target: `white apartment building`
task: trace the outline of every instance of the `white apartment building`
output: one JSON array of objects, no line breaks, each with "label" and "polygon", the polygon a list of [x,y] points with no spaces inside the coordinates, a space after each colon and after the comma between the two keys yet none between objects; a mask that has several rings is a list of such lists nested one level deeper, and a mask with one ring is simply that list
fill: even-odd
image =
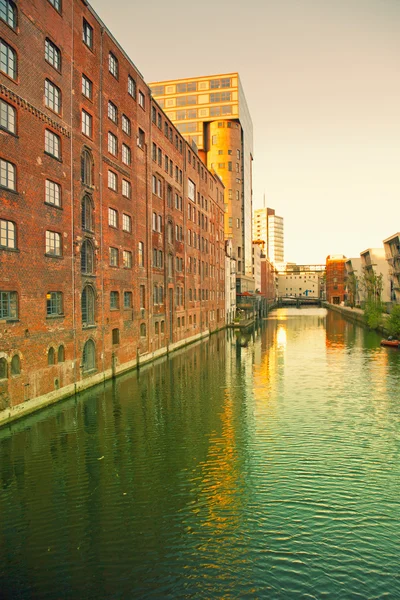
[{"label": "white apartment building", "polygon": [[262,208],[254,211],[253,218],[253,240],[256,242],[261,241],[263,244],[263,249],[269,261],[275,265],[284,263],[284,227],[283,218],[275,214],[275,210],[270,208]]},{"label": "white apartment building", "polygon": [[[384,248],[369,248],[360,253],[361,263],[361,267],[363,271],[363,274],[367,275],[373,272],[376,277],[382,275],[382,290],[380,300],[385,303],[390,302],[391,300],[391,281],[389,267],[386,257]],[[363,289],[364,294],[367,294],[367,290]]]}]

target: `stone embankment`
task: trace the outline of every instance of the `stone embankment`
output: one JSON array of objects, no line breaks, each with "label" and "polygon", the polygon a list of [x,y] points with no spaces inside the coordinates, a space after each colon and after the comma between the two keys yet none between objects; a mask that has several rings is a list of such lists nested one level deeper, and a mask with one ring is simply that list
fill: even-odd
[{"label": "stone embankment", "polygon": [[[340,313],[343,317],[348,319],[361,325],[366,326],[364,318],[364,311],[360,309],[337,305],[331,304],[327,302],[323,302],[322,306],[330,310]],[[385,327],[385,323],[389,315],[383,314],[383,324],[376,329],[381,333],[387,336],[388,332]]]}]

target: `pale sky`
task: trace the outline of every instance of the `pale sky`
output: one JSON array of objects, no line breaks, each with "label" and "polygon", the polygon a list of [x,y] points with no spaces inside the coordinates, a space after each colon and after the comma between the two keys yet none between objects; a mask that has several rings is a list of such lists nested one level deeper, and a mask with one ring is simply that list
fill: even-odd
[{"label": "pale sky", "polygon": [[254,131],[253,208],[262,207],[264,192],[266,203],[285,219],[285,259],[297,263],[324,263],[327,255],[341,253],[353,258],[368,247],[381,247],[383,239],[400,230],[400,0],[205,0],[201,2],[148,0],[91,0],[91,4],[131,58],[147,82],[183,77],[208,75],[235,71],[239,72],[253,122]]}]

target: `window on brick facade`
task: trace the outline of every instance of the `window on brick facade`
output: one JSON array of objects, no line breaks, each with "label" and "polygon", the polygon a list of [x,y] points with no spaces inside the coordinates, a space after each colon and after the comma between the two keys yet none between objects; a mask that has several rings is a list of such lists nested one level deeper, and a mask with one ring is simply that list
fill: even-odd
[{"label": "window on brick facade", "polygon": [[131,162],[131,149],[127,145],[123,143],[122,146],[122,161],[125,165],[130,166]]},{"label": "window on brick facade", "polygon": [[109,71],[114,77],[118,79],[118,60],[115,55],[111,52],[109,54],[108,66],[109,64]]},{"label": "window on brick facade", "polygon": [[126,291],[124,293],[124,308],[127,309],[132,308],[133,303],[132,292]]},{"label": "window on brick facade", "polygon": [[83,20],[82,35],[82,39],[85,44],[86,45],[91,49],[93,49],[93,29],[91,25],[84,19]]},{"label": "window on brick facade", "polygon": [[63,345],[60,345],[58,349],[57,357],[58,363],[61,363],[65,361],[65,349]]},{"label": "window on brick facade", "polygon": [[91,115],[84,110],[82,110],[82,133],[88,137],[92,137],[93,135],[93,119]]},{"label": "window on brick facade", "polygon": [[123,253],[123,267],[126,268],[132,268],[132,252],[124,250]]},{"label": "window on brick facade", "polygon": [[84,274],[89,275],[94,273],[94,249],[92,244],[90,240],[84,240],[81,249],[81,272]]},{"label": "window on brick facade", "polygon": [[81,224],[83,230],[92,232],[94,229],[93,205],[91,197],[86,195],[82,198],[81,209]]},{"label": "window on brick facade", "polygon": [[46,180],[45,185],[45,203],[60,207],[61,205],[61,186],[57,183],[50,180]]},{"label": "window on brick facade", "polygon": [[8,319],[12,320],[18,318],[18,301],[17,292],[13,291],[0,291],[0,319]]},{"label": "window on brick facade", "polygon": [[11,375],[19,375],[21,372],[21,363],[19,355],[17,355],[17,354],[13,356],[11,363]]},{"label": "window on brick facade", "polygon": [[140,336],[142,337],[146,337],[146,327],[145,323],[141,323],[140,328]]},{"label": "window on brick facade", "polygon": [[111,310],[115,310],[119,309],[119,292],[117,291],[111,291],[110,294],[110,308]]},{"label": "window on brick facade", "polygon": [[49,130],[45,129],[45,152],[50,155],[56,158],[60,158],[61,152],[61,144],[60,137]]},{"label": "window on brick facade", "polygon": [[46,312],[47,316],[55,316],[63,314],[63,296],[61,291],[57,291],[55,292],[47,292],[46,297]]},{"label": "window on brick facade", "polygon": [[152,146],[152,160],[156,161],[157,159],[157,147],[155,143],[153,141]]},{"label": "window on brick facade", "polygon": [[95,370],[96,366],[96,357],[95,344],[93,340],[89,339],[85,344],[83,349],[82,360],[82,364],[83,372],[87,372]]},{"label": "window on brick facade", "polygon": [[117,267],[118,267],[119,261],[119,256],[118,249],[114,247],[110,247],[109,250],[109,262],[110,266]]},{"label": "window on brick facade", "polygon": [[0,380],[3,379],[7,379],[8,375],[8,367],[7,362],[5,358],[0,358]]},{"label": "window on brick facade", "polygon": [[122,117],[122,128],[123,132],[130,136],[131,134],[131,124],[130,120],[127,116],[123,114]]},{"label": "window on brick facade", "polygon": [[51,5],[60,13],[61,13],[61,0],[48,0]]},{"label": "window on brick facade", "polygon": [[16,112],[15,108],[6,102],[0,99],[0,128],[11,133],[16,133]]},{"label": "window on brick facade", "polygon": [[109,101],[108,104],[108,118],[109,118],[115,123],[117,123],[118,117],[118,111],[117,107],[113,102]]},{"label": "window on brick facade", "polygon": [[61,92],[59,88],[53,84],[50,80],[46,79],[45,82],[45,105],[49,108],[55,112],[59,114],[61,110]]},{"label": "window on brick facade", "polygon": [[81,157],[81,182],[86,185],[93,186],[93,177],[94,163],[92,154],[89,149],[85,148],[82,152]]},{"label": "window on brick facade", "polygon": [[114,208],[109,208],[108,211],[108,222],[109,226],[117,228],[118,226],[118,214],[117,210],[113,209]]},{"label": "window on brick facade", "polygon": [[17,77],[17,56],[15,51],[4,41],[0,38],[0,71],[4,73],[10,77],[15,80]]},{"label": "window on brick facade", "polygon": [[[61,53],[59,49],[53,42],[46,38],[45,43],[45,60],[55,68],[56,70],[61,71]],[[2,0],[0,0],[0,5],[1,3]]]},{"label": "window on brick facade", "polygon": [[108,173],[108,187],[113,190],[116,191],[117,191],[117,176],[114,172],[109,170]]},{"label": "window on brick facade", "polygon": [[145,134],[143,130],[139,128],[138,130],[137,145],[141,148],[143,149],[145,144]]},{"label": "window on brick facade", "polygon": [[87,326],[93,325],[95,321],[95,294],[92,286],[88,285],[84,287],[82,292],[81,303],[82,323],[84,327]]},{"label": "window on brick facade", "polygon": [[53,256],[61,256],[62,254],[61,238],[61,234],[56,232],[47,230],[45,235],[46,247],[46,254]]},{"label": "window on brick facade", "polygon": [[129,95],[136,99],[136,83],[134,79],[130,76],[128,76],[128,91]]},{"label": "window on brick facade", "polygon": [[144,110],[145,106],[145,98],[144,94],[140,91],[139,90],[138,99],[139,104]]},{"label": "window on brick facade", "polygon": [[140,308],[143,309],[144,309],[146,305],[145,300],[145,285],[140,285],[140,299],[139,297],[140,303]]},{"label": "window on brick facade", "polygon": [[108,133],[108,152],[116,157],[118,153],[118,142],[117,138],[113,133],[109,132]]},{"label": "window on brick facade", "polygon": [[131,198],[131,183],[128,181],[124,179],[122,181],[122,195],[127,198]]},{"label": "window on brick facade", "polygon": [[144,243],[142,242],[138,242],[138,263],[139,267],[144,267]]},{"label": "window on brick facade", "polygon": [[0,247],[10,249],[16,249],[16,226],[14,222],[8,220],[0,219]]},{"label": "window on brick facade", "polygon": [[112,328],[112,344],[115,345],[119,344],[120,338],[120,333],[118,328],[114,328],[113,330]]},{"label": "window on brick facade", "polygon": [[2,20],[13,29],[15,29],[17,25],[17,10],[15,4],[10,0],[0,0],[0,19]]},{"label": "window on brick facade", "polygon": [[93,84],[91,80],[89,78],[82,74],[82,94],[89,99],[92,100],[93,94]]}]

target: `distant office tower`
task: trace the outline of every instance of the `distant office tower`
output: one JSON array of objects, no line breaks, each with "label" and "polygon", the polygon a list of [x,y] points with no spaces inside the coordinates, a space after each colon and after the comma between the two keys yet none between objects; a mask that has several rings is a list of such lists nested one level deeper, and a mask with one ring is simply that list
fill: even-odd
[{"label": "distant office tower", "polygon": [[237,261],[237,292],[255,289],[252,274],[252,181],[253,135],[252,123],[238,73],[225,74],[150,83],[153,96],[184,137],[197,147],[200,156],[209,169],[214,170],[221,178],[225,187],[225,217],[224,221],[225,239],[232,240],[232,255]]},{"label": "distant office tower", "polygon": [[284,231],[283,218],[276,215],[274,209],[268,208],[254,210],[253,223],[253,237],[254,241],[262,241],[267,258],[275,265],[284,263]]}]

